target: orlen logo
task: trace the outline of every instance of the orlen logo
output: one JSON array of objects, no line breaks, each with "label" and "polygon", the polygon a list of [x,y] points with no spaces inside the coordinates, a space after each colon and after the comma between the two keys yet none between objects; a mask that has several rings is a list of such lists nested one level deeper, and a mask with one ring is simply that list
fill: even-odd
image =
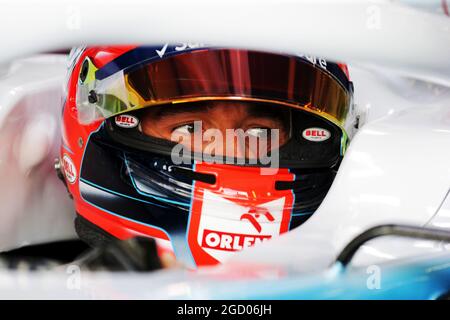
[{"label": "orlen logo", "polygon": [[77,177],[77,171],[75,166],[71,158],[66,154],[64,154],[62,161],[63,170],[66,178],[69,183],[72,184],[76,181]]},{"label": "orlen logo", "polygon": [[202,243],[202,247],[210,249],[220,250],[227,251],[239,251],[245,248],[250,247],[263,241],[270,239],[273,236],[269,235],[259,235],[241,234],[225,232],[209,230],[210,229],[205,229],[203,235]]},{"label": "orlen logo", "polygon": [[253,208],[252,208],[246,213],[241,216],[240,220],[244,220],[245,219],[249,221],[258,232],[259,233],[261,233],[262,229],[262,227],[258,220],[258,219],[262,217],[266,218],[266,220],[270,222],[274,222],[276,220],[275,219],[271,213],[265,208],[261,207],[255,207]]},{"label": "orlen logo", "polygon": [[115,118],[115,122],[117,126],[124,128],[132,128],[136,127],[139,123],[139,119],[131,115],[124,114],[122,115],[117,115]]},{"label": "orlen logo", "polygon": [[312,128],[308,128],[303,131],[302,136],[307,140],[315,142],[321,142],[326,140],[330,138],[331,136],[330,132],[327,130],[322,128],[314,127]]}]

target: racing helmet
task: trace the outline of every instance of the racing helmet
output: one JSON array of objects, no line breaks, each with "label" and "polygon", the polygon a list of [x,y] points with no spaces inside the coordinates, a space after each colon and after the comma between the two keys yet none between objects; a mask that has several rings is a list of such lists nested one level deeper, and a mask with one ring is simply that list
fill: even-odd
[{"label": "racing helmet", "polygon": [[[125,239],[137,236],[151,237],[156,240],[161,254],[172,253],[183,262],[192,267],[217,264],[228,259],[233,253],[267,240],[301,225],[315,212],[327,194],[357,124],[357,118],[353,109],[353,84],[349,79],[347,66],[311,56],[196,45],[166,45],[156,46],[112,46],[75,48],[71,52],[62,118],[62,141],[60,151],[60,174],[74,202],[76,212],[75,227],[80,238],[95,247],[116,238]],[[177,150],[178,142],[147,134],[145,128],[156,128],[159,118],[148,116],[176,110],[206,110],[213,104],[221,104],[231,111],[237,105],[281,119],[284,127],[284,142],[266,151],[277,165],[245,154],[225,159],[225,153],[200,152],[194,148]]]}]

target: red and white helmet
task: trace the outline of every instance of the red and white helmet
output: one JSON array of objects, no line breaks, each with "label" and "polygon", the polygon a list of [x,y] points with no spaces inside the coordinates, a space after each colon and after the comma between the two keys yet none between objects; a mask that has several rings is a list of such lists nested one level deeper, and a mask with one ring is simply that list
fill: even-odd
[{"label": "red and white helmet", "polygon": [[[314,213],[327,193],[352,134],[356,119],[352,109],[353,86],[349,79],[346,66],[308,56],[213,47],[181,47],[167,45],[159,47],[139,46],[112,46],[79,48],[72,51],[63,118],[63,135],[60,158],[63,176],[74,202],[77,215],[75,224],[79,236],[93,246],[114,238],[125,239],[136,236],[157,238],[162,251],[167,250],[190,266],[210,265],[225,261],[235,252],[269,239],[299,226]],[[277,150],[277,170],[271,174],[263,174],[268,163],[219,163],[203,158],[193,151],[180,163],[173,159],[174,142],[146,135],[139,124],[148,110],[205,106],[218,100],[232,108],[235,102],[256,109],[272,108],[287,113],[288,139]]]}]

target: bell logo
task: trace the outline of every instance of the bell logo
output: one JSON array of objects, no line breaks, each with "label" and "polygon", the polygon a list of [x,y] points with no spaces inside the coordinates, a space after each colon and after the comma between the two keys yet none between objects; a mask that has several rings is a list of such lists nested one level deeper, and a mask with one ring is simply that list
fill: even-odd
[{"label": "bell logo", "polygon": [[66,177],[67,181],[71,184],[75,183],[77,176],[77,171],[75,166],[71,158],[66,154],[65,153],[62,159],[62,165],[65,177]]},{"label": "bell logo", "polygon": [[139,123],[139,119],[131,115],[123,114],[124,115],[119,115],[115,117],[115,121],[116,125],[122,128],[135,128]]},{"label": "bell logo", "polygon": [[326,140],[330,138],[331,136],[330,132],[328,130],[321,128],[313,127],[315,128],[309,128],[304,130],[302,134],[303,138],[309,141],[316,142],[321,142]]}]

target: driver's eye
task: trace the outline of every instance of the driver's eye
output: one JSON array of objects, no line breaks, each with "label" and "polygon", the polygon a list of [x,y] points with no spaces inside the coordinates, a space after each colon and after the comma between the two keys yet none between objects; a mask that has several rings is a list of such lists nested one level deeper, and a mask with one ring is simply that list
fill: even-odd
[{"label": "driver's eye", "polygon": [[195,130],[194,123],[191,123],[182,125],[175,127],[172,131],[172,133],[176,133],[184,135],[189,135],[195,132]]},{"label": "driver's eye", "polygon": [[269,134],[270,129],[266,127],[256,127],[254,128],[247,129],[247,134],[250,135],[260,138],[266,138],[271,135]]}]

